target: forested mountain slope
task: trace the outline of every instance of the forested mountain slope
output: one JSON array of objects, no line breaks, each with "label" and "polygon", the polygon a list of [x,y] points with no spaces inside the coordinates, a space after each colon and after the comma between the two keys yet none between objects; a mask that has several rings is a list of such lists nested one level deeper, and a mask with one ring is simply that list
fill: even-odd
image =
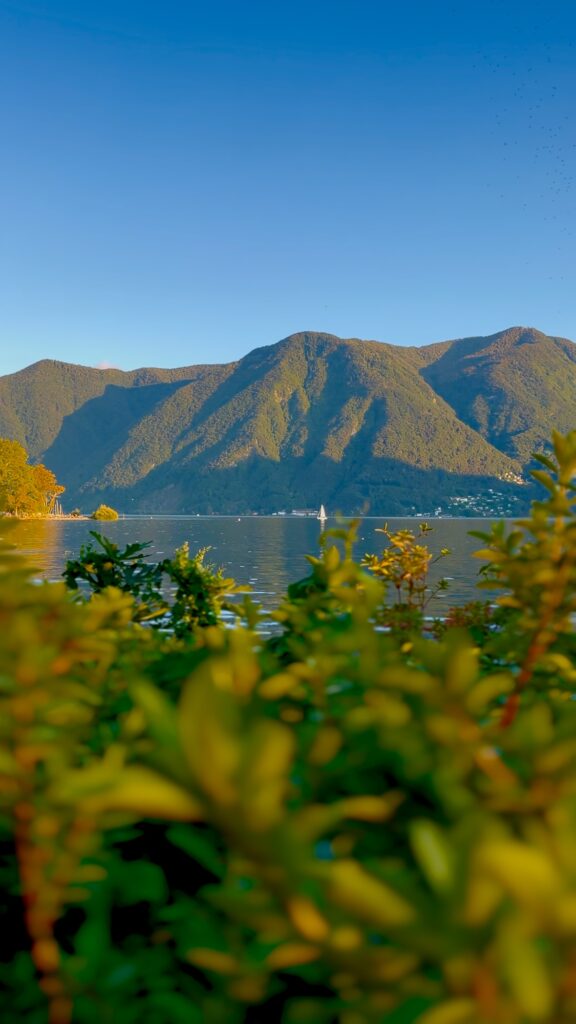
[{"label": "forested mountain slope", "polygon": [[345,512],[399,513],[497,489],[518,503],[527,500],[529,488],[520,483],[534,448],[543,447],[553,427],[572,429],[576,404],[576,348],[571,341],[549,337],[529,328],[513,328],[488,338],[472,338],[410,348],[305,331],[250,353],[236,363],[175,369],[100,370],[46,360],[0,380],[0,434],[25,443],[33,458],[45,462],[67,488],[67,500],[88,508],[103,499],[125,510],[244,512],[317,505],[322,501]]},{"label": "forested mountain slope", "polygon": [[[8,436],[24,445],[32,459],[37,459],[44,455],[59,435],[65,419],[85,407],[87,403],[109,393],[107,407],[109,411],[122,406],[129,390],[148,387],[147,397],[154,403],[156,394],[153,389],[159,385],[178,387],[183,382],[195,379],[205,371],[216,368],[199,366],[171,369],[145,368],[127,372],[116,369],[99,369],[51,360],[42,360],[21,371],[0,378],[0,436]],[[115,393],[118,401],[109,401]],[[118,414],[123,418],[127,415],[122,411]]]},{"label": "forested mountain slope", "polygon": [[567,339],[553,338],[533,329],[513,328],[486,338],[469,338],[421,350],[423,357],[431,356],[432,360],[422,372],[423,377],[452,407],[460,419],[467,423],[500,450],[525,463],[533,450],[541,449],[549,438],[552,425],[563,432],[574,428],[576,408],[576,345]]}]

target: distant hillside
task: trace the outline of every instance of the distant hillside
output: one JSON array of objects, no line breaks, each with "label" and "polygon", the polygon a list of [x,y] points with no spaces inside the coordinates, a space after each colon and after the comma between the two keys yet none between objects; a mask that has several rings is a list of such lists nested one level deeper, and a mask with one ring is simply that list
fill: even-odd
[{"label": "distant hillside", "polygon": [[457,415],[497,448],[525,464],[534,450],[540,450],[549,439],[552,426],[564,432],[576,427],[576,345],[567,339],[553,338],[533,329],[516,327],[486,338],[463,339],[422,350],[424,357],[428,354],[435,357],[421,374],[434,389],[453,409]]},{"label": "distant hillside", "polygon": [[219,366],[192,366],[180,369],[100,370],[45,360],[0,380],[0,435],[17,439],[27,447],[33,459],[44,462],[67,487],[66,502],[88,509],[103,500],[125,511],[204,512],[264,512],[325,503],[333,510],[390,515],[441,506],[443,510],[470,513],[484,509],[486,495],[496,494],[494,509],[521,510],[531,490],[523,483],[532,450],[544,447],[553,426],[565,431],[576,425],[576,345],[527,328],[512,328],[487,338],[468,338],[413,349],[370,341],[344,340],[322,333],[300,333],[253,352],[235,363]]},{"label": "distant hillside", "polygon": [[[19,372],[0,378],[0,436],[8,436],[24,445],[32,459],[39,459],[59,436],[65,419],[85,407],[90,401],[117,391],[119,402],[111,405],[120,409],[130,390],[153,388],[161,385],[178,387],[181,382],[195,379],[205,371],[216,368],[197,366],[173,370],[146,368],[127,372],[115,369],[98,369],[50,360],[42,360]],[[120,419],[125,419],[126,412],[119,411]],[[147,394],[151,398],[152,392],[143,392],[141,397]]]}]

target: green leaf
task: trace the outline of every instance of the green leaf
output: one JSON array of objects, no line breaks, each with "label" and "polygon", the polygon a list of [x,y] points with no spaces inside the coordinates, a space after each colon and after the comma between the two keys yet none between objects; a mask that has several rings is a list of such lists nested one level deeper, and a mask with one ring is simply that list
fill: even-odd
[{"label": "green leaf", "polygon": [[555,494],[557,489],[557,485],[553,479],[549,475],[549,474],[542,470],[532,470],[530,474],[533,478],[543,485],[551,494]]},{"label": "green leaf", "polygon": [[167,991],[150,993],[146,999],[147,1008],[153,1011],[158,1011],[161,1015],[162,1024],[204,1024],[204,1018],[202,1010],[194,1003],[179,992]]},{"label": "green leaf", "polygon": [[215,847],[213,838],[206,832],[192,825],[177,824],[170,827],[167,832],[167,839],[216,876],[222,878],[224,870],[224,864],[221,856]]},{"label": "green leaf", "polygon": [[558,468],[554,461],[548,457],[541,453],[536,453],[532,453],[532,457],[543,465],[547,467],[551,472],[556,473]]},{"label": "green leaf", "polygon": [[121,904],[127,905],[143,901],[154,903],[161,903],[167,898],[167,887],[164,873],[159,866],[147,861],[140,860],[138,861],[128,861],[116,866],[113,880],[118,890],[118,899]]}]

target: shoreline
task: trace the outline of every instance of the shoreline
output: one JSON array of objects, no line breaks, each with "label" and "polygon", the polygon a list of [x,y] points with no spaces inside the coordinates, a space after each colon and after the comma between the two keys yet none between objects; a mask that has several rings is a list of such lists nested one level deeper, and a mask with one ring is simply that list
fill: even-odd
[{"label": "shoreline", "polygon": [[0,522],[5,521],[23,522],[24,521],[36,521],[40,522],[53,521],[89,521],[92,517],[88,515],[54,514],[44,515],[39,514],[18,516],[10,513],[0,513]]}]

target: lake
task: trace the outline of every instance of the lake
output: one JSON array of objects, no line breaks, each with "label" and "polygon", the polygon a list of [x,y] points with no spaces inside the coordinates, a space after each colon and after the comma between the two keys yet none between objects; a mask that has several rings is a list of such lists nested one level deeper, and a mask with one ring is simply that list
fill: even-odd
[{"label": "lake", "polygon": [[[192,553],[202,547],[211,547],[207,561],[222,568],[239,583],[251,585],[255,597],[267,607],[274,607],[288,584],[307,574],[306,553],[317,554],[321,527],[316,518],[267,516],[242,517],[127,517],[114,522],[99,524],[92,521],[56,520],[25,521],[0,525],[0,533],[27,555],[41,577],[50,580],[58,580],[67,559],[77,555],[81,544],[89,540],[89,530],[98,529],[121,547],[133,541],[151,542],[151,558],[170,557],[176,548],[188,541]],[[443,604],[459,604],[489,595],[475,590],[480,562],[471,556],[482,544],[467,534],[472,529],[489,530],[491,521],[468,519],[430,519],[433,530],[423,539],[434,554],[448,546],[452,553],[432,568],[430,578],[432,582],[442,576],[450,578],[450,589],[430,604],[430,611],[441,614]],[[360,524],[356,558],[367,552],[378,552],[384,546],[385,538],[374,531],[385,522],[380,518],[363,518]],[[420,519],[391,518],[387,521],[391,529],[407,528],[417,531]],[[335,520],[328,519],[327,527],[338,525]]]}]

